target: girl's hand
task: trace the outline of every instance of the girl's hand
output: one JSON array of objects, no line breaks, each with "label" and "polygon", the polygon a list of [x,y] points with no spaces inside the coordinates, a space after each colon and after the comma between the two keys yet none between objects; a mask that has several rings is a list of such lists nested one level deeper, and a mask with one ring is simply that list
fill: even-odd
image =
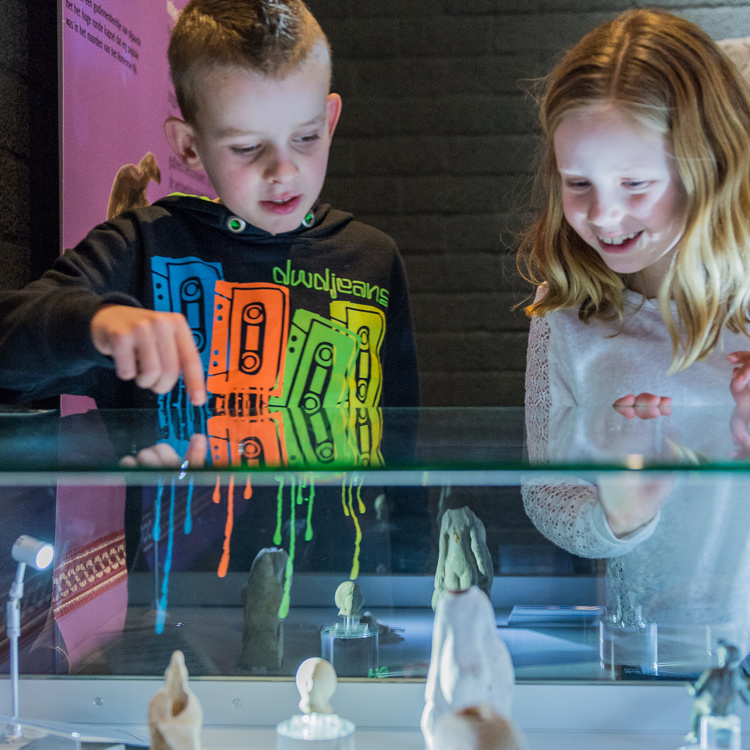
[{"label": "girl's hand", "polygon": [[750,386],[750,351],[738,351],[729,354],[726,359],[734,366],[730,383],[730,391],[735,401],[736,405],[730,420],[730,427],[734,443],[737,447],[733,457],[740,458],[750,458],[750,436],[748,432],[748,425],[750,421]]},{"label": "girl's hand", "polygon": [[637,471],[632,471],[623,473],[601,474],[598,479],[599,498],[608,523],[615,536],[619,538],[635,531],[650,522],[666,503],[676,481],[673,476],[651,475]]},{"label": "girl's hand", "polygon": [[747,387],[750,380],[750,351],[739,351],[728,354],[727,358],[728,362],[735,365],[730,383],[730,390],[738,407],[750,408],[750,388]]},{"label": "girl's hand", "polygon": [[[647,393],[642,393],[637,396],[630,394],[614,401],[613,407],[621,414],[630,420],[637,416],[640,419],[649,419],[671,415],[671,397],[661,397]],[[750,352],[748,356],[750,359]]]}]

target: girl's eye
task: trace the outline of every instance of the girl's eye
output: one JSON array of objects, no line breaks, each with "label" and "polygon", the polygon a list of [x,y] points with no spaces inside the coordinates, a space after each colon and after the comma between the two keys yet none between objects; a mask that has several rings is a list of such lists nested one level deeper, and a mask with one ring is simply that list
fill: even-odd
[{"label": "girl's eye", "polygon": [[630,179],[628,180],[624,180],[622,184],[625,187],[632,190],[642,190],[648,187],[652,182],[648,180],[638,180]]},{"label": "girl's eye", "polygon": [[590,184],[587,180],[579,179],[568,179],[563,182],[567,188],[574,190],[583,190],[589,188]]}]

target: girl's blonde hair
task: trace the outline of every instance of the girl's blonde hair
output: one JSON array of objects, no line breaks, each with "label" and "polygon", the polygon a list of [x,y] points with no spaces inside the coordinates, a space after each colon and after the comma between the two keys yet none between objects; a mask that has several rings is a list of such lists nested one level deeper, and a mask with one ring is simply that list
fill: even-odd
[{"label": "girl's blonde hair", "polygon": [[[546,87],[540,103],[540,122],[545,140],[537,185],[543,202],[539,218],[526,233],[519,248],[518,265],[523,277],[535,284],[548,283],[547,295],[525,309],[528,315],[543,315],[561,308],[578,308],[580,319],[624,320],[624,293],[629,279],[609,269],[594,249],[587,245],[563,218],[561,183],[553,148],[553,136],[562,119],[571,112],[597,104],[609,104],[663,133],[674,154],[687,198],[687,220],[684,234],[659,292],[659,305],[673,343],[672,372],[707,357],[716,346],[723,329],[747,333],[750,298],[750,91],[738,71],[708,35],[692,23],[665,12],[634,9],[590,32],[567,54],[546,79]],[[670,307],[670,299],[676,303],[676,318]]]}]

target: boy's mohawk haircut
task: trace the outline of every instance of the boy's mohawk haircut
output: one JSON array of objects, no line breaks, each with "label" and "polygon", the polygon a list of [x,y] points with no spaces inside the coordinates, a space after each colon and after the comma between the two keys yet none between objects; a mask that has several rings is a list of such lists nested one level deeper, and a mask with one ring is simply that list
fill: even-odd
[{"label": "boy's mohawk haircut", "polygon": [[186,120],[192,119],[196,109],[195,82],[191,71],[197,67],[225,66],[249,69],[270,77],[282,77],[299,66],[319,47],[322,54],[321,59],[329,62],[330,54],[326,38],[317,22],[302,0],[191,0],[180,15],[171,36],[168,53],[171,74],[180,107]]},{"label": "boy's mohawk haircut", "polygon": [[295,31],[298,24],[298,20],[291,11],[288,3],[281,0],[260,0],[260,8],[263,19],[262,28],[267,31],[269,40],[294,39]]}]

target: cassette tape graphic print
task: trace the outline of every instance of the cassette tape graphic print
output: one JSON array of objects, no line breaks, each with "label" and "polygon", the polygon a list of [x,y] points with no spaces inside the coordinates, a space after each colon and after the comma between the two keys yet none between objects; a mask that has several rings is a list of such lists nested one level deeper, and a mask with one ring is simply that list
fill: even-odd
[{"label": "cassette tape graphic print", "polygon": [[239,466],[249,469],[253,468],[278,467],[287,465],[286,441],[284,435],[283,415],[279,411],[252,416],[234,417],[222,414],[209,418],[207,427],[212,463],[221,466]]},{"label": "cassette tape graphic print", "polygon": [[359,339],[354,333],[340,324],[305,310],[296,310],[289,334],[287,347],[283,394],[270,400],[271,405],[302,408],[310,414],[325,407],[339,407],[347,405],[349,385],[359,346]]},{"label": "cassette tape graphic print", "polygon": [[355,364],[351,372],[349,402],[350,406],[374,407],[379,405],[382,388],[382,370],[380,352],[386,329],[386,321],[384,313],[380,310],[370,306],[341,301],[337,301],[330,304],[331,318],[341,322],[347,329],[357,334],[359,346]]},{"label": "cassette tape graphic print", "polygon": [[212,394],[225,395],[232,393],[257,393],[265,399],[282,394],[286,346],[289,324],[289,297],[287,288],[272,284],[237,284],[219,281],[215,287],[213,334],[208,370],[208,389]]},{"label": "cassette tape graphic print", "polygon": [[208,364],[213,318],[214,285],[221,279],[221,268],[219,264],[208,263],[193,257],[178,259],[162,257],[153,257],[151,262],[154,296],[154,309],[158,311],[180,313],[184,315],[190,327],[205,370]]}]

